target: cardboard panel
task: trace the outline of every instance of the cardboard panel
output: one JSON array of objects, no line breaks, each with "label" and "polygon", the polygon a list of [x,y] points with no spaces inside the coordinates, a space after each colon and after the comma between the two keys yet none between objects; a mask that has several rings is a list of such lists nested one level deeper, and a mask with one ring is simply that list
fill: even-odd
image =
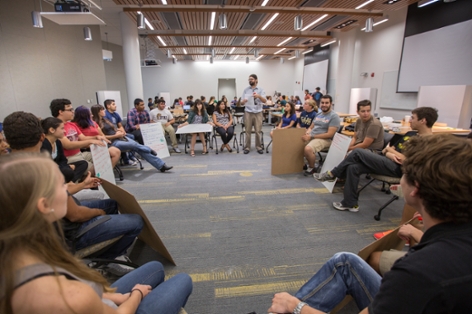
[{"label": "cardboard panel", "polygon": [[110,197],[118,202],[120,212],[126,214],[138,214],[143,218],[144,224],[144,228],[138,238],[144,242],[174,265],[177,265],[150,222],[135,198],[133,195],[119,187],[103,179],[102,180],[102,186],[106,192]]},{"label": "cardboard panel", "polygon": [[278,129],[274,130],[273,134],[272,151],[272,163],[271,174],[274,175],[297,173],[303,171],[303,163],[305,142],[302,140],[302,136],[306,133],[306,129],[302,128],[291,128],[282,130]]}]

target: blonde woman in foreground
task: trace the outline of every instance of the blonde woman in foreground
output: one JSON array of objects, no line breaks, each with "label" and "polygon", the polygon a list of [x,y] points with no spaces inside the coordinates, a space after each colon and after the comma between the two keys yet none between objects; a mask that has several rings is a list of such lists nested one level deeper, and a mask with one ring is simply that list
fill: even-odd
[{"label": "blonde woman in foreground", "polygon": [[150,262],[124,276],[110,286],[98,272],[88,268],[66,250],[63,244],[62,230],[58,221],[65,216],[67,209],[67,192],[64,178],[56,164],[46,155],[20,153],[0,157],[0,244],[0,313],[87,313],[177,313],[185,304],[192,290],[191,278],[185,274],[179,274],[164,282],[164,268],[159,262]]}]

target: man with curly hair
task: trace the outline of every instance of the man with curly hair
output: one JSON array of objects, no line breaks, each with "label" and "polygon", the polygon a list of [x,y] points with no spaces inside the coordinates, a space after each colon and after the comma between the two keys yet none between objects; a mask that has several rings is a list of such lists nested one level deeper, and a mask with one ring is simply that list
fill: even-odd
[{"label": "man with curly hair", "polygon": [[293,296],[285,292],[279,293],[274,296],[269,312],[280,313],[308,314],[329,312],[348,294],[352,296],[362,314],[373,313],[391,314],[404,313],[470,313],[472,308],[470,289],[472,283],[472,205],[472,145],[470,141],[446,134],[427,136],[415,136],[405,146],[401,183],[406,203],[417,209],[423,218],[425,232],[418,244],[410,248],[406,255],[395,262],[390,271],[382,278],[363,260],[357,255],[347,252],[337,253]]}]

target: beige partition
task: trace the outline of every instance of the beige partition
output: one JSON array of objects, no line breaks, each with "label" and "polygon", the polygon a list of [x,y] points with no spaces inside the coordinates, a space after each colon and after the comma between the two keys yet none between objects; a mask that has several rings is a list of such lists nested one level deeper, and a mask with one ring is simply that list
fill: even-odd
[{"label": "beige partition", "polygon": [[302,138],[306,131],[306,129],[296,128],[291,128],[289,129],[277,129],[273,131],[272,154],[272,162],[271,173],[272,175],[287,174],[301,172],[303,169],[303,165],[304,149],[305,143]]}]

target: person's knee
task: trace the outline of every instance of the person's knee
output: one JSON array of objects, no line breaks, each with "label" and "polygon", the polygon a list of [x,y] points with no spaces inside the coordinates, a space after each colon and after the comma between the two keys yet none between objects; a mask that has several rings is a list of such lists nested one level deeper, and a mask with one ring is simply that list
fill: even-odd
[{"label": "person's knee", "polygon": [[382,252],[378,251],[375,251],[370,254],[366,261],[376,272],[380,274],[380,259]]},{"label": "person's knee", "polygon": [[353,253],[349,252],[339,252],[335,254],[334,254],[332,258],[333,262],[338,263],[353,263],[353,262],[357,263],[361,261],[363,262],[363,260],[357,255]]},{"label": "person's knee", "polygon": [[144,222],[141,216],[137,214],[128,214],[126,215],[127,223],[132,229],[134,233],[140,234],[140,233],[144,226]]},{"label": "person's knee", "polygon": [[160,262],[156,261],[152,261],[148,262],[144,265],[141,267],[145,267],[149,268],[149,272],[164,272],[164,268],[162,264]]},{"label": "person's knee", "polygon": [[191,278],[188,274],[184,273],[180,273],[171,278],[174,278],[174,280],[178,280],[179,284],[179,285],[182,289],[182,290],[186,291],[188,295],[192,292],[193,288],[193,283]]}]

